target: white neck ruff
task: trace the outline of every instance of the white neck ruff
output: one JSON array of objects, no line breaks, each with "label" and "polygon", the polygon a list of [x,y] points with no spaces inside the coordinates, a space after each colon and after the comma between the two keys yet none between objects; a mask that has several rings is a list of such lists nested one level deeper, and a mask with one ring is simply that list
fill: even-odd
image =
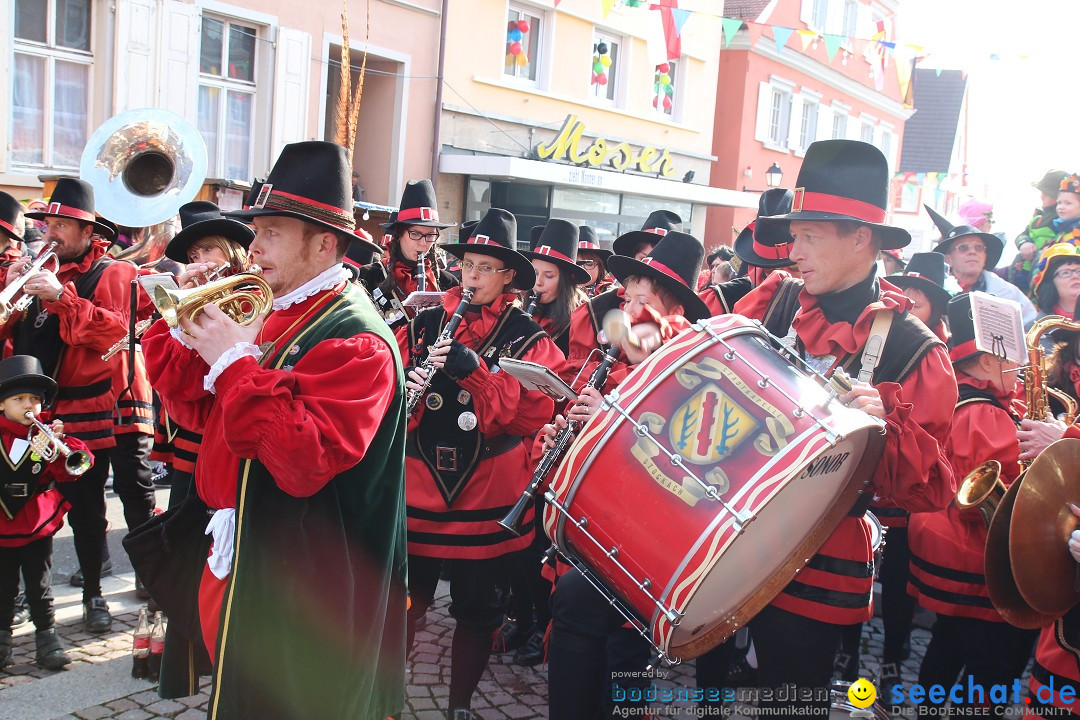
[{"label": "white neck ruff", "polygon": [[350,279],[351,275],[341,263],[329,268],[296,289],[274,299],[273,304],[273,310],[277,311],[286,309],[342,282]]}]

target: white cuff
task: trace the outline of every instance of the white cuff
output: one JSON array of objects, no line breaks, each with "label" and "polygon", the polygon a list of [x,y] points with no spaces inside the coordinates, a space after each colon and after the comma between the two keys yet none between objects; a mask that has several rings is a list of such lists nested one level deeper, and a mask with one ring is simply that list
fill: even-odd
[{"label": "white cuff", "polygon": [[170,328],[170,335],[176,340],[184,347],[188,349],[194,349],[184,339],[184,334],[182,330],[178,328]]},{"label": "white cuff", "polygon": [[252,343],[240,342],[227,350],[218,358],[204,378],[204,389],[216,395],[215,383],[219,376],[233,363],[243,357],[249,356],[259,360],[263,354],[261,349]]},{"label": "white cuff", "polygon": [[205,534],[212,535],[213,540],[211,555],[207,558],[207,563],[213,575],[220,580],[224,579],[231,573],[235,533],[235,518],[236,510],[232,508],[226,508],[215,511],[206,528]]}]

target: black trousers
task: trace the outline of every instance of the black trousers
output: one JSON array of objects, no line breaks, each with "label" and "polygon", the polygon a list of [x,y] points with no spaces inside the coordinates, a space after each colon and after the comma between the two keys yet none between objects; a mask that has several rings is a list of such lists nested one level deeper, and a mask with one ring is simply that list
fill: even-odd
[{"label": "black trousers", "polygon": [[[533,541],[530,546],[508,556],[509,577],[511,596],[511,606],[518,625],[523,628],[533,627],[540,632],[546,632],[550,619],[549,600],[553,585],[543,577],[541,559],[551,543],[541,528],[537,527]],[[542,507],[537,506],[535,518],[541,518]]]},{"label": "black trousers", "polygon": [[110,451],[110,459],[113,471],[113,490],[122,501],[126,525],[130,532],[152,517],[155,506],[155,489],[152,479],[153,475],[149,460],[153,442],[152,436],[140,433],[125,433],[116,435],[116,447]]},{"label": "black trousers", "polygon": [[53,538],[48,536],[19,547],[0,547],[0,629],[11,630],[20,574],[25,584],[25,593],[32,621],[38,631],[50,629],[54,624],[53,598],[51,588],[51,577]]},{"label": "black trousers", "polygon": [[882,663],[900,663],[903,658],[904,646],[909,637],[915,608],[915,599],[906,592],[910,570],[910,553],[907,527],[896,527],[887,530],[879,579],[882,590],[881,600],[884,637]]},{"label": "black trousers", "polygon": [[947,688],[959,681],[966,686],[969,675],[974,684],[982,685],[986,690],[985,704],[990,704],[989,689],[994,684],[1010,685],[1021,676],[1031,656],[1039,631],[1018,629],[1004,622],[991,622],[978,619],[946,616],[939,614],[932,630],[932,635],[919,672],[919,681],[925,688],[937,683]]},{"label": "black trousers", "polygon": [[415,623],[427,610],[433,602],[443,564],[448,564],[450,572],[450,614],[456,621],[451,650],[451,678],[448,701],[448,709],[469,708],[473,694],[487,666],[491,651],[491,635],[503,622],[505,609],[497,591],[499,583],[506,584],[506,566],[505,557],[483,560],[445,560],[438,558],[410,556],[408,560],[408,581],[411,603],[408,613],[407,638],[407,650],[411,650],[415,636]]},{"label": "black trousers", "polygon": [[[775,696],[770,700],[759,699],[758,708],[776,708],[780,713],[792,708],[812,708],[827,715],[829,703],[828,693],[832,675],[834,658],[844,626],[830,624],[807,618],[769,605],[750,621],[750,629],[759,663],[759,689],[773,689]],[[796,693],[791,692],[793,685]]]},{"label": "black trousers", "polygon": [[75,549],[83,575],[83,602],[102,595],[100,584],[106,528],[104,485],[108,475],[112,448],[94,450],[95,465],[76,480],[57,484],[57,488],[71,505],[67,520],[72,528]]}]

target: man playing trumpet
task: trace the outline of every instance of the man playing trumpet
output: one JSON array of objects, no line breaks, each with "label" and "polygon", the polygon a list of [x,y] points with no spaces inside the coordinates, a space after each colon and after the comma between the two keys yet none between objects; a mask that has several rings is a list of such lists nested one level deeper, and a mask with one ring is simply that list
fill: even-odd
[{"label": "man playing trumpet", "polygon": [[[160,321],[142,339],[152,379],[172,419],[204,435],[190,503],[201,503],[215,511],[209,525],[213,551],[189,560],[202,568],[196,599],[201,636],[192,639],[212,657],[215,678],[209,713],[214,718],[327,718],[381,720],[401,709],[404,700],[405,544],[404,503],[404,393],[401,363],[390,330],[341,264],[353,231],[348,164],[344,148],[320,141],[286,145],[252,208],[234,214],[257,228],[249,250],[274,296],[272,313],[243,326],[210,303],[193,319],[184,315],[175,329]],[[161,672],[166,684],[188,669],[166,665]]]}]

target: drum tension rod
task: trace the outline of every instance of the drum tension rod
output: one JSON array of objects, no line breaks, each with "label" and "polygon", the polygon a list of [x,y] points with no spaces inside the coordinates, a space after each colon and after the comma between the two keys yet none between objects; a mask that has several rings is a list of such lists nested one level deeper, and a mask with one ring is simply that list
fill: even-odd
[{"label": "drum tension rod", "polygon": [[604,397],[604,405],[610,409],[614,409],[618,414],[634,426],[636,434],[647,438],[666,455],[672,465],[681,469],[704,490],[705,496],[714,501],[720,503],[723,508],[734,517],[734,527],[737,532],[742,532],[744,526],[754,518],[752,514],[748,515],[739,511],[725,501],[714,486],[699,477],[685,465],[683,457],[666,449],[660,440],[652,434],[646,424],[637,422],[618,404],[619,394],[616,389]]},{"label": "drum tension rod", "polygon": [[553,493],[549,490],[545,495],[545,500],[562,514],[591,542],[608,557],[612,559],[613,565],[621,570],[638,588],[665,616],[673,626],[677,626],[681,621],[683,613],[667,607],[650,592],[653,583],[648,579],[639,579],[617,559],[618,553],[617,548],[607,548],[594,536],[587,531],[588,522],[587,518],[576,519],[570,514],[569,510],[556,499]]}]

